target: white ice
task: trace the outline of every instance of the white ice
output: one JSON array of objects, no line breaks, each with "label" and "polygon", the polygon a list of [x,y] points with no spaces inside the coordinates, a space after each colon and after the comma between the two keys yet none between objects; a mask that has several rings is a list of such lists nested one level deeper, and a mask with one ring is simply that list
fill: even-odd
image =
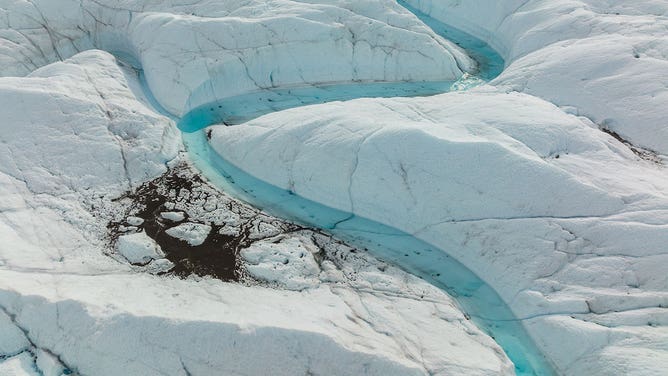
[{"label": "white ice", "polygon": [[132,234],[122,235],[117,239],[116,246],[117,251],[131,263],[136,264],[145,264],[155,259],[159,259],[165,256],[157,243],[143,232],[138,232]]},{"label": "white ice", "polygon": [[[66,370],[95,375],[166,374],[319,374],[336,369],[341,374],[513,374],[513,366],[498,345],[469,321],[449,296],[427,283],[366,255],[338,266],[314,256],[310,237],[283,237],[268,223],[254,230],[262,240],[242,253],[250,275],[273,288],[235,284],[197,278],[184,280],[148,274],[169,268],[169,260],[155,260],[143,269],[126,261],[108,240],[106,224],[121,215],[116,199],[187,159],[173,121],[157,112],[143,91],[138,67],[159,104],[177,116],[213,99],[270,87],[332,82],[454,79],[475,70],[475,63],[455,45],[438,36],[394,1],[206,1],[0,0],[0,250],[0,375],[58,374]],[[668,17],[668,4],[659,0],[505,0],[455,1],[407,0],[411,4],[492,44],[506,60],[506,71],[487,86],[469,92],[410,99],[368,99],[313,106],[271,114],[237,127],[214,127],[212,143],[220,154],[251,174],[316,201],[396,227],[438,246],[477,273],[499,292],[561,375],[662,375],[668,362],[668,272],[668,175],[664,166],[668,149]],[[629,142],[622,143],[601,130],[613,131]],[[146,261],[145,254],[127,253],[131,259]],[[239,235],[232,225],[218,232]]]},{"label": "white ice", "polygon": [[202,244],[206,239],[211,231],[211,226],[204,224],[195,223],[187,222],[174,227],[170,228],[166,231],[167,234],[175,238],[182,240],[186,242],[192,246],[197,246]]},{"label": "white ice", "polygon": [[[2,74],[25,73],[44,64],[26,77],[0,78],[0,113],[3,119],[0,135],[0,304],[9,321],[2,327],[3,371],[52,373],[67,368],[79,374],[112,375],[263,373],[285,374],[326,373],[335,367],[343,374],[396,375],[469,372],[482,375],[511,374],[514,368],[499,346],[470,322],[448,295],[424,282],[396,269],[392,291],[368,286],[361,291],[348,280],[357,277],[354,269],[347,278],[337,267],[326,265],[327,275],[302,292],[286,291],[286,284],[277,288],[251,287],[198,278],[186,280],[149,275],[170,268],[169,260],[158,259],[143,267],[130,265],[159,257],[157,250],[138,229],[139,220],[122,216],[117,198],[186,159],[173,121],[155,112],[149,105],[136,70],[103,51],[85,51],[61,62],[49,63],[59,57],[49,54],[48,32],[66,33],[79,31],[59,27],[58,22],[71,21],[70,4],[2,2],[9,38],[3,40],[5,47],[29,53],[3,55]],[[450,56],[446,48],[408,13],[390,16],[419,29],[440,59]],[[118,241],[110,246],[106,226],[111,219],[128,223]],[[274,236],[276,229],[263,223],[250,232],[259,237]],[[47,28],[31,29],[37,15],[34,5],[49,19]],[[375,270],[380,262],[371,258],[352,264]],[[394,30],[412,44],[413,31],[382,26]],[[298,280],[304,268],[283,276],[283,281]],[[177,93],[161,92],[175,101],[180,106]],[[447,63],[447,74],[462,74]],[[33,33],[34,46],[25,39],[24,33]],[[59,46],[63,56],[74,48]],[[24,55],[24,64],[14,60]]]}]

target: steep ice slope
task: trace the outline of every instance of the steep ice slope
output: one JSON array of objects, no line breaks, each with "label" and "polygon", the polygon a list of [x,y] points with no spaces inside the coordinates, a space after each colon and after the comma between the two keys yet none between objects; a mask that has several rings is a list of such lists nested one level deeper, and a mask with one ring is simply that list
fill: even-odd
[{"label": "steep ice slope", "polygon": [[[70,371],[86,375],[231,374],[323,374],[335,369],[348,375],[512,374],[514,368],[498,345],[469,321],[448,295],[419,279],[315,232],[296,229],[201,185],[197,192],[209,194],[197,209],[203,218],[223,217],[234,233],[236,222],[252,217],[259,230],[248,235],[258,240],[242,255],[250,280],[277,288],[253,287],[199,278],[185,280],[151,275],[145,272],[161,272],[169,261],[162,259],[143,266],[128,264],[122,256],[139,265],[144,261],[138,253],[149,239],[142,235],[136,250],[126,241],[117,255],[108,245],[107,224],[124,214],[124,200],[114,201],[120,194],[162,174],[183,160],[174,122],[148,108],[135,70],[119,65],[113,56],[101,51],[88,51],[38,70],[24,78],[0,78],[1,121],[0,214],[0,373],[61,375]],[[140,217],[124,218],[126,234],[145,234]],[[280,275],[270,272],[285,267]]]},{"label": "steep ice slope", "polygon": [[[665,153],[668,140],[665,123],[666,91],[665,5],[647,2],[590,3],[589,2],[484,2],[410,2],[427,12],[492,40],[510,63],[491,88],[424,99],[364,100],[311,107],[267,116],[237,128],[213,127],[212,144],[224,158],[255,176],[311,200],[397,227],[444,249],[497,288],[562,374],[661,374],[666,359],[668,282],[664,269],[668,261],[667,172],[650,153],[633,149],[654,162],[642,160],[628,147],[598,129],[614,130],[634,143]],[[503,93],[515,90],[537,95],[560,105],[561,109],[526,95]]]},{"label": "steep ice slope", "polygon": [[67,367],[82,374],[107,375],[213,375],[224,374],[255,375],[269,372],[278,375],[337,372],[342,375],[400,375],[455,374],[487,375],[512,374],[512,365],[489,337],[482,334],[455,309],[443,293],[434,288],[414,291],[424,296],[412,295],[411,285],[420,284],[415,280],[401,281],[401,272],[395,275],[396,280],[382,275],[385,291],[367,288],[359,292],[343,283],[327,284],[300,292],[286,291],[230,284],[209,280],[197,282],[135,274],[119,274],[91,276],[61,275],[0,271],[0,278],[5,286],[0,294],[0,303],[15,319],[13,326],[27,330],[34,345],[58,355]]},{"label": "steep ice slope", "polygon": [[[593,369],[604,374],[615,370],[656,372],[668,355],[661,345],[666,339],[668,284],[664,267],[668,261],[668,175],[663,167],[637,157],[629,148],[588,121],[565,113],[548,103],[523,94],[506,94],[490,88],[417,99],[368,99],[299,108],[269,115],[236,127],[213,126],[211,142],[220,155],[251,174],[302,197],[401,229],[444,250],[491,284],[509,304],[518,318],[525,318],[530,332],[563,374],[584,374]],[[563,341],[573,344],[563,349]]]},{"label": "steep ice slope", "polygon": [[[7,369],[33,372],[35,365],[47,374],[40,353],[57,354],[52,371],[59,375],[65,367],[94,374],[214,373],[227,367],[229,372],[257,374],[275,364],[282,348],[286,374],[327,371],[334,360],[345,374],[411,374],[463,372],[478,374],[511,373],[513,367],[495,343],[472,326],[444,293],[370,258],[352,263],[354,270],[342,273],[333,263],[308,285],[316,293],[289,293],[256,289],[263,304],[253,305],[243,293],[234,298],[212,299],[199,305],[204,310],[228,309],[262,313],[254,319],[244,318],[244,326],[263,332],[262,342],[274,341],[273,358],[262,353],[255,331],[234,329],[238,324],[230,316],[214,314],[219,325],[212,328],[225,335],[186,349],[198,353],[220,346],[220,339],[246,341],[247,346],[225,354],[249,360],[203,367],[212,358],[194,357],[193,365],[183,354],[185,344],[208,326],[199,324],[200,312],[181,313],[176,326],[173,318],[163,318],[164,306],[158,302],[143,309],[156,313],[159,326],[172,325],[180,336],[169,335],[155,340],[171,342],[172,349],[163,354],[133,360],[147,348],[133,336],[148,334],[130,327],[136,313],[122,304],[125,298],[100,293],[100,284],[104,291],[127,292],[113,283],[119,279],[133,281],[140,294],[159,289],[165,279],[135,277],[119,255],[104,258],[106,221],[119,210],[110,199],[157,176],[179,161],[173,124],[147,108],[133,69],[119,70],[111,56],[96,51],[75,56],[73,60],[39,69],[26,78],[2,79],[5,114],[3,187],[7,192],[3,211],[3,270],[14,270],[3,284],[5,313],[13,320],[6,330],[30,332],[29,344],[12,343],[19,348],[2,354]],[[147,80],[162,105],[179,114],[190,97],[205,101],[236,92],[277,85],[357,80],[455,79],[475,65],[461,51],[432,32],[394,2],[386,1],[355,4],[339,1],[308,4],[288,1],[231,3],[205,2],[189,5],[141,2],[3,1],[0,75],[25,75],[42,66],[97,46],[118,54],[134,65],[144,65]],[[259,271],[283,265],[283,260],[254,260],[249,273],[259,280],[290,287],[299,277],[300,268],[284,275],[280,283]],[[71,319],[80,318],[96,324],[64,330],[57,301],[72,305]],[[85,338],[110,324],[106,317],[127,330],[118,335],[97,337],[94,343],[87,343]],[[326,320],[317,326],[301,325],[308,311],[315,318],[327,304],[335,306]],[[194,286],[213,295],[243,289],[239,286]],[[100,315],[95,306],[108,303],[110,298],[118,308]],[[258,319],[286,315],[287,327]],[[289,235],[287,240],[308,242],[310,234]],[[176,282],[176,292],[193,287],[195,282]],[[55,306],[56,321],[43,319]],[[131,261],[143,255],[123,249]],[[279,248],[288,254],[294,250],[290,242]],[[43,279],[49,282],[22,285],[22,281]],[[191,337],[179,322],[191,322]],[[77,294],[91,294],[99,300],[88,301]],[[193,302],[187,297],[179,304],[190,308]],[[162,270],[151,262],[145,270]],[[332,66],[323,70],[322,58]],[[382,268],[386,277],[372,271]],[[268,313],[266,302],[274,302]],[[442,336],[430,338],[434,330]],[[400,309],[386,310],[387,304]]]},{"label": "steep ice slope", "polygon": [[95,47],[132,56],[143,66],[148,81],[156,97],[164,107],[174,114],[182,114],[188,99],[199,101],[195,105],[210,102],[217,98],[266,87],[322,82],[385,80],[443,80],[456,79],[476,64],[453,44],[438,36],[393,0],[358,2],[335,0],[304,2],[286,0],[264,1],[202,1],[184,5],[179,2],[114,1],[68,0],[57,2],[46,0],[25,1],[3,0],[0,4],[0,52],[0,75],[24,75],[40,66],[71,55],[78,51]]},{"label": "steep ice slope", "polygon": [[129,87],[135,73],[130,70],[122,71],[109,53],[85,52],[70,60],[45,67],[24,78],[0,78],[0,116],[3,120],[0,125],[0,178],[2,182],[2,220],[0,224],[3,242],[2,252],[3,266],[10,268],[62,269],[91,261],[90,269],[99,263],[102,269],[109,267],[108,262],[98,257],[106,232],[95,212],[106,205],[105,201],[167,170],[167,163],[175,158],[180,147],[178,134],[171,121],[151,111],[137,99]]},{"label": "steep ice slope", "polygon": [[[368,99],[302,108],[273,114],[237,127],[215,127],[211,141],[217,151],[233,164],[241,166],[248,172],[307,198],[366,217],[378,214],[378,203],[390,203],[395,197],[404,199],[384,209],[382,214],[392,227],[398,225],[412,233],[422,228],[426,219],[437,222],[500,218],[547,216],[561,217],[612,214],[623,207],[623,202],[605,187],[599,187],[568,171],[564,162],[576,155],[601,153],[605,159],[611,157],[604,133],[592,129],[547,103],[525,95],[478,91],[455,93],[422,99]],[[475,112],[476,107],[488,110]]]},{"label": "steep ice slope", "polygon": [[668,107],[668,95],[666,89],[668,82],[668,5],[665,1],[591,0],[561,0],[453,1],[409,0],[407,2],[433,16],[470,31],[495,45],[506,59],[509,67],[493,84],[505,90],[515,90],[535,95],[561,106],[568,107],[571,112],[588,117],[601,127],[615,131],[633,143],[668,155],[668,128],[664,109]]}]

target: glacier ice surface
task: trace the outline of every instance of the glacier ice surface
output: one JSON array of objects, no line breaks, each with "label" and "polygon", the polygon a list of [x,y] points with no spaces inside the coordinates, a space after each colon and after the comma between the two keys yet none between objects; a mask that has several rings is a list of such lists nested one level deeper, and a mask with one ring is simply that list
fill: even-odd
[{"label": "glacier ice surface", "polygon": [[[282,95],[282,87],[330,88],[350,82],[441,81],[432,91],[477,71],[476,61],[393,1],[232,2],[82,1],[6,1],[0,3],[0,128],[0,306],[4,373],[85,374],[209,374],[222,371],[258,373],[280,362],[286,374],[317,372],[340,366],[341,373],[413,374],[444,373],[489,374],[512,373],[514,369],[497,344],[472,324],[449,297],[431,285],[359,251],[301,230],[288,237],[278,219],[251,221],[256,237],[244,256],[249,278],[262,286],[240,286],[199,277],[183,280],[153,276],[175,266],[164,259],[133,266],[113,251],[106,224],[128,220],[124,193],[135,191],[188,159],[172,119],[155,111],[158,106],[180,116],[201,105],[260,92]],[[668,208],[664,161],[668,148],[666,128],[666,3],[654,0],[482,0],[477,2],[406,0],[409,5],[489,42],[505,60],[505,70],[487,86],[466,92],[411,99],[368,99],[319,105],[270,114],[236,127],[212,127],[211,146],[242,170],[286,190],[339,209],[344,221],[353,213],[399,229],[441,249],[491,285],[560,374],[662,374],[666,357]],[[228,237],[241,234],[235,211],[213,206],[225,225],[215,232]],[[213,204],[205,201],[188,207],[203,219]],[[148,225],[127,222],[122,229],[127,236]],[[256,210],[230,203],[232,209],[254,216]],[[233,338],[240,347],[221,347],[220,338]],[[258,347],[260,336],[278,353]],[[184,209],[166,201],[162,212]],[[360,95],[353,90],[340,101]]]}]

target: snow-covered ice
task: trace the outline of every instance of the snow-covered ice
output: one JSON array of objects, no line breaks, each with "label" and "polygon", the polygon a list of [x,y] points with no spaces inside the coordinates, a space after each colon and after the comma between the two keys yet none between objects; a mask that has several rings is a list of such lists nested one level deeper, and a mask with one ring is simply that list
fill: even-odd
[{"label": "snow-covered ice", "polygon": [[493,45],[509,63],[507,69],[493,84],[503,90],[518,91],[538,96],[579,115],[588,117],[599,126],[611,129],[637,145],[652,149],[663,154],[668,154],[668,129],[665,125],[665,109],[668,105],[668,95],[665,89],[666,82],[668,39],[666,31],[668,3],[654,0],[511,0],[501,1],[491,0],[440,2],[432,0],[406,0],[411,4],[431,15],[479,36]]},{"label": "snow-covered ice", "polygon": [[175,115],[187,110],[186,103],[203,104],[219,97],[269,87],[324,82],[389,80],[396,81],[458,78],[466,70],[472,70],[476,64],[452,43],[439,37],[393,0],[354,2],[344,0],[301,2],[282,0],[268,2],[257,0],[242,2],[199,1],[190,3],[131,0],[121,4],[111,0],[16,1],[6,0],[3,6],[5,17],[0,18],[0,28],[7,30],[0,38],[0,66],[5,67],[2,75],[22,75],[62,57],[67,57],[83,49],[97,48],[132,56],[143,65],[147,80],[160,103]]},{"label": "snow-covered ice", "polygon": [[193,246],[201,245],[206,239],[211,231],[211,226],[203,224],[195,223],[189,223],[184,223],[166,230],[166,233],[171,236],[179,239],[184,241]]},{"label": "snow-covered ice", "polygon": [[[427,283],[396,269],[392,291],[367,286],[362,292],[348,280],[359,280],[356,268],[376,268],[383,263],[370,258],[356,262],[354,271],[325,260],[328,278],[316,279],[306,291],[286,292],[287,285],[260,277],[244,279],[251,287],[195,277],[185,280],[150,275],[171,270],[176,264],[161,258],[143,266],[130,263],[159,257],[156,246],[147,239],[145,230],[153,223],[139,216],[130,199],[170,172],[185,160],[174,123],[148,106],[152,99],[144,96],[138,72],[103,51],[89,51],[41,68],[27,77],[0,78],[0,95],[9,106],[2,106],[2,196],[0,306],[7,319],[3,321],[3,371],[110,375],[263,373],[270,369],[279,374],[326,373],[336,366],[344,374],[422,374],[468,370],[475,374],[512,374],[513,366],[498,345],[469,321],[450,297]],[[186,211],[190,220],[219,223],[218,233],[248,235],[249,242],[260,242],[294,229],[294,225],[263,215],[199,182],[186,191],[165,187],[168,200],[155,214],[169,226],[175,225],[159,214],[169,211]],[[284,282],[304,278],[300,268],[281,277]],[[308,231],[286,239],[309,241],[312,235]],[[118,223],[119,232],[108,234],[108,224]],[[324,246],[333,240],[323,241],[318,257],[325,257]],[[338,258],[344,258],[355,250],[345,250]],[[432,338],[435,330],[444,335]]]},{"label": "snow-covered ice", "polygon": [[132,226],[138,226],[142,225],[144,221],[143,219],[138,217],[131,216],[126,219],[126,221],[127,223]]},{"label": "snow-covered ice", "polygon": [[162,218],[167,219],[173,222],[180,222],[184,220],[185,218],[185,213],[181,212],[164,212],[160,214]]},{"label": "snow-covered ice", "polygon": [[265,214],[213,188],[190,163],[174,121],[161,110],[180,116],[199,106],[235,96],[251,99],[256,91],[326,84],[360,84],[376,81],[452,81],[478,74],[478,64],[451,40],[438,35],[401,4],[407,4],[490,43],[505,60],[505,70],[486,86],[429,97],[359,99],[278,111],[233,127],[213,126],[204,134],[216,153],[246,173],[306,199],[399,229],[446,252],[494,288],[559,375],[662,375],[668,362],[668,174],[665,167],[668,151],[668,4],[658,0],[514,0],[446,1],[418,0],[212,1],[0,0],[0,375],[298,374],[436,374],[496,375],[517,372],[499,344],[479,329],[447,293],[359,248],[352,247],[329,235]]},{"label": "snow-covered ice", "polygon": [[321,250],[309,241],[300,239],[291,238],[285,239],[273,239],[269,242],[259,242],[242,251],[241,256],[249,264],[245,268],[253,277],[270,282],[279,283],[290,289],[299,290],[317,286],[319,281],[320,268],[313,254]]},{"label": "snow-covered ice", "polygon": [[39,374],[37,370],[33,366],[33,361],[31,356],[27,353],[21,353],[21,354],[11,357],[6,360],[0,364],[0,373],[7,376],[38,376]]},{"label": "snow-covered ice", "polygon": [[152,260],[161,258],[165,255],[163,255],[159,245],[155,243],[155,241],[143,232],[140,232],[131,234],[122,235],[117,239],[116,244],[117,251],[131,263],[136,264],[146,264]]},{"label": "snow-covered ice", "polygon": [[[399,228],[448,252],[494,286],[557,368],[562,374],[660,374],[666,354],[665,308],[668,291],[665,268],[668,263],[668,230],[666,218],[668,179],[661,155],[666,152],[666,73],[665,22],[661,5],[639,7],[629,14],[601,14],[602,6],[576,2],[456,3],[440,5],[434,2],[411,1],[431,15],[450,21],[493,42],[508,61],[505,71],[488,86],[470,91],[416,99],[367,99],[308,107],[274,113],[237,127],[211,127],[211,143],[222,157],[251,175],[313,201]],[[647,44],[652,44],[652,57],[643,56]],[[483,8],[500,9],[499,15],[482,12]]]}]

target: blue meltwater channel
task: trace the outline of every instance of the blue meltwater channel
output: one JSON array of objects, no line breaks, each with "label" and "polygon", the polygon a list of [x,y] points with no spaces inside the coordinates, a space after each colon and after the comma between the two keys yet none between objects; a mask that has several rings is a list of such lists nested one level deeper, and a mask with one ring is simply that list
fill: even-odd
[{"label": "blue meltwater channel", "polygon": [[517,375],[554,375],[554,370],[529,337],[521,323],[492,287],[459,262],[448,255],[446,250],[439,249],[397,229],[304,199],[291,192],[257,179],[225,160],[213,150],[208,140],[206,127],[216,124],[240,124],[265,114],[300,106],[367,97],[405,97],[434,95],[455,90],[463,90],[483,84],[500,74],[504,67],[504,62],[500,55],[481,40],[433,19],[400,1],[400,3],[440,35],[462,47],[478,64],[478,72],[467,74],[457,81],[423,82],[394,82],[350,83],[274,88],[221,99],[193,109],[178,121],[185,145],[194,164],[213,184],[228,193],[274,215],[322,229],[355,246],[365,248],[378,258],[388,261],[444,290],[456,299],[461,308],[481,328],[495,339],[514,363]]}]

